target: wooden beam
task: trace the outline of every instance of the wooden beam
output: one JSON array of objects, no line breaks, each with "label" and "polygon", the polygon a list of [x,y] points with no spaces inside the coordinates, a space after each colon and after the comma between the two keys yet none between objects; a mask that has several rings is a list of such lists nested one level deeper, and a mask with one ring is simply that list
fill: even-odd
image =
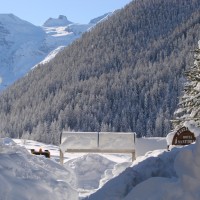
[{"label": "wooden beam", "polygon": [[63,166],[64,160],[64,154],[60,148],[60,162]]},{"label": "wooden beam", "polygon": [[64,152],[75,153],[135,153],[135,150],[133,149],[68,149]]}]

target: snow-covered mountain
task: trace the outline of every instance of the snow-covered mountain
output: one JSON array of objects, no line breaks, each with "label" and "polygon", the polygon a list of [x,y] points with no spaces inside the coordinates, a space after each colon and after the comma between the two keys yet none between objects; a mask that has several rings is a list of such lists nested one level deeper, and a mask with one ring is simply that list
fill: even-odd
[{"label": "snow-covered mountain", "polygon": [[103,15],[98,17],[91,20],[90,20],[89,24],[95,24],[103,20],[104,20],[109,16],[113,14],[114,13],[110,12],[108,13],[107,13]]},{"label": "snow-covered mountain", "polygon": [[0,58],[0,90],[11,84],[18,79],[23,76],[32,68],[41,62],[43,63],[48,61],[52,59],[56,54],[66,46],[72,43],[76,39],[80,37],[84,32],[88,30],[110,14],[109,13],[90,21],[88,24],[82,24],[74,23],[68,20],[65,16],[61,15],[56,19],[50,18],[45,22],[43,26],[39,27],[32,24],[19,18],[12,14],[0,14],[0,49],[1,53]]},{"label": "snow-covered mountain", "polygon": [[[128,167],[132,164],[130,154],[104,154],[64,153],[64,167],[60,165],[59,152],[59,147],[51,144],[46,144],[31,140],[0,138],[0,144],[1,156],[0,163],[1,173],[0,180],[6,187],[0,187],[0,199],[14,199],[13,196],[17,199],[38,199],[40,194],[45,199],[52,199],[48,197],[51,196],[59,200],[69,199],[70,200],[80,200],[86,197],[102,187],[107,182],[114,177],[116,177]],[[166,143],[165,138],[141,138],[137,147],[137,157],[140,155],[144,155],[147,151],[155,149],[166,148]],[[39,151],[39,149],[50,151],[50,159],[43,156],[39,156],[31,155],[31,149],[35,149],[35,151]],[[26,187],[26,191],[20,192],[22,187]],[[141,144],[143,148],[141,150]]]},{"label": "snow-covered mountain", "polygon": [[7,85],[11,83],[18,78],[26,73],[30,68],[32,66],[44,58],[47,53],[48,53],[48,49],[44,49],[44,43],[46,36],[46,34],[42,28],[43,27],[39,27],[32,25],[32,24],[20,19],[12,14],[0,14],[0,49],[1,53],[0,58],[0,75],[2,79],[2,84]]},{"label": "snow-covered mountain", "polygon": [[53,18],[49,18],[43,25],[45,27],[50,27],[65,26],[69,26],[67,25],[74,23],[70,21],[69,21],[66,16],[62,15],[61,14],[58,18],[58,19]]}]

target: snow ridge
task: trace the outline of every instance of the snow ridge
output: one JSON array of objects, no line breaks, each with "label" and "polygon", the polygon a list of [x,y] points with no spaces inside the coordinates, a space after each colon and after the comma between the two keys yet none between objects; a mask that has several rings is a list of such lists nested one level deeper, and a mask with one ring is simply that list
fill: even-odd
[{"label": "snow ridge", "polygon": [[72,188],[75,183],[74,176],[72,176],[71,171],[63,167],[57,163],[42,156],[38,157],[30,154],[26,149],[19,146],[11,139],[8,138],[0,139],[1,160],[0,163],[1,174],[0,179],[1,184],[0,191],[0,199],[18,199],[22,200],[33,199],[40,199],[47,200],[51,199],[64,200],[64,199],[77,200],[78,196],[77,192]]}]

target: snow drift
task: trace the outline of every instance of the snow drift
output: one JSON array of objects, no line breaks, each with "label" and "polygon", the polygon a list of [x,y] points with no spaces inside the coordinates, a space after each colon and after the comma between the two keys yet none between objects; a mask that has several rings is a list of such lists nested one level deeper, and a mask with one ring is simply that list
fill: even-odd
[{"label": "snow drift", "polygon": [[73,188],[76,184],[73,173],[68,169],[66,169],[55,162],[42,156],[35,156],[30,154],[26,149],[21,147],[17,145],[10,138],[5,138],[0,140],[0,171],[1,169],[0,178],[1,185],[0,190],[0,199],[4,200],[9,199],[18,199],[22,200],[39,199],[47,200],[51,199],[62,200],[66,199],[73,200],[77,200],[78,196],[77,192]]},{"label": "snow drift", "polygon": [[136,146],[139,155],[142,154],[142,144],[144,144],[145,150],[155,148],[155,143],[163,149],[148,152],[143,156],[138,157],[133,163],[126,161],[122,155],[102,154],[94,154],[76,155],[67,154],[65,158],[66,161],[63,167],[56,162],[41,156],[38,157],[30,154],[24,147],[19,147],[24,145],[28,149],[35,145],[35,148],[43,147],[51,150],[54,155],[52,159],[56,161],[59,151],[58,147],[26,141],[23,145],[21,141],[5,138],[0,140],[0,166],[1,172],[0,179],[1,183],[0,194],[0,199],[20,199],[24,200],[33,199],[51,199],[62,200],[66,199],[73,200],[78,199],[79,192],[79,199],[92,200],[179,200],[198,200],[200,196],[199,188],[200,186],[200,177],[199,173],[200,167],[200,138],[198,137],[196,143],[184,147],[174,148],[170,151],[165,150],[166,144],[163,138],[141,138],[139,146]]},{"label": "snow drift", "polygon": [[169,153],[163,150],[159,150],[151,152],[148,153],[144,156],[137,158],[137,160],[133,162],[132,166],[128,168],[116,177],[107,182],[103,187],[98,190],[98,191],[86,198],[88,200],[122,200],[135,186],[152,177],[153,176],[169,177],[173,177],[177,175],[176,174],[173,166],[174,158],[178,151],[173,151]]},{"label": "snow drift", "polygon": [[124,171],[118,176],[114,178],[109,181],[100,189],[96,192],[85,199],[90,200],[98,200],[102,199],[107,200],[172,200],[176,199],[177,200],[198,200],[200,197],[200,193],[199,189],[200,185],[200,177],[199,173],[200,167],[200,139],[198,136],[196,144],[192,144],[181,148],[174,148],[169,152],[165,150],[158,150],[151,152],[149,152],[144,156],[139,157],[132,165]]},{"label": "snow drift", "polygon": [[200,185],[200,176],[199,172],[200,168],[200,138],[198,138],[196,144],[182,150],[176,157],[174,164],[175,171],[178,176],[177,178],[173,177],[169,178],[160,178],[162,177],[151,178],[133,188],[133,189],[124,200],[135,200],[139,199],[144,200],[142,199],[149,200],[171,200],[175,199],[178,200],[198,200],[200,197],[200,193],[199,189]]}]

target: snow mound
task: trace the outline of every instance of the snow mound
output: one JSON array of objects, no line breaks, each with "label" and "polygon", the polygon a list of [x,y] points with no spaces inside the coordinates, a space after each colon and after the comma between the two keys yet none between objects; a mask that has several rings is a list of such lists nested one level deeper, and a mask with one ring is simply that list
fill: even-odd
[{"label": "snow mound", "polygon": [[141,183],[146,180],[152,177],[176,177],[176,174],[173,163],[176,156],[180,150],[175,148],[170,152],[165,151],[167,150],[158,150],[151,152],[149,152],[144,156],[138,158],[133,162],[132,166],[127,168],[126,170],[121,173],[116,177],[107,182],[105,185],[93,194],[92,194],[84,200],[92,200],[121,200],[125,198],[133,188]]},{"label": "snow mound", "polygon": [[40,199],[47,200],[51,199],[64,200],[64,199],[77,200],[78,198],[77,192],[71,187],[76,184],[75,179],[72,172],[53,161],[42,156],[35,156],[29,153],[25,148],[18,146],[15,142],[8,138],[0,139],[0,168],[1,172],[0,179],[1,184],[0,191],[0,199],[18,199],[22,200],[33,199]]},{"label": "snow mound", "polygon": [[196,143],[184,147],[178,148],[173,148],[170,152],[162,150],[158,150],[151,152],[149,152],[144,156],[137,158],[137,160],[133,162],[132,166],[128,168],[116,177],[107,182],[103,187],[85,199],[90,200],[102,200],[100,199],[109,200],[175,200],[198,200],[200,197],[200,176],[199,172],[200,168],[200,137],[197,137]]},{"label": "snow mound", "polygon": [[112,169],[114,166],[115,162],[112,161],[98,154],[87,154],[78,158],[70,160],[64,164],[66,165],[68,169],[69,167],[74,170],[75,175],[76,173],[77,179],[77,188],[82,189],[88,189],[86,190],[97,189],[99,186],[99,181],[107,169]]},{"label": "snow mound", "polygon": [[127,168],[131,166],[132,162],[124,162],[122,163],[117,163],[116,166],[115,164],[113,169],[107,169],[104,174],[101,180],[100,181],[99,188],[100,188],[107,182],[113,178],[117,176],[121,173]]},{"label": "snow mound", "polygon": [[83,33],[87,31],[94,26],[96,25],[94,24],[70,24],[67,28],[66,26],[66,31],[70,32],[71,34],[71,32],[75,34],[76,35],[82,34]]},{"label": "snow mound", "polygon": [[172,199],[181,200],[198,200],[200,197],[200,193],[199,189],[200,185],[200,176],[199,172],[200,168],[200,138],[198,137],[195,145],[191,145],[188,147],[183,149],[177,156],[174,163],[174,166],[176,173],[179,176],[176,178],[163,178],[159,177],[150,179],[140,184],[134,188],[124,200],[132,200],[137,199],[144,200],[148,199],[159,200],[164,198],[166,200],[174,200]]},{"label": "snow mound", "polygon": [[[131,156],[128,154],[89,154],[89,155],[82,153],[64,153],[64,159],[65,163],[64,165],[71,173],[67,177],[68,182],[75,188],[76,188],[79,193],[79,200],[95,192],[98,188],[103,186],[107,181],[116,176],[120,173],[126,168],[132,164],[132,162],[127,162],[131,160]],[[60,154],[59,147],[54,145],[41,143],[36,141],[19,139],[14,139],[15,143],[19,146],[23,147],[29,150],[34,148],[37,152],[41,148],[44,150],[49,150],[51,155],[51,159],[57,162],[60,162],[59,156]],[[90,168],[92,173],[92,175],[97,172],[96,179],[89,174]],[[84,174],[86,177],[86,187],[84,183]],[[66,173],[62,175],[64,176],[59,179],[66,177]],[[84,189],[86,188],[91,188],[92,189]],[[76,174],[74,173],[79,172]]]},{"label": "snow mound", "polygon": [[10,138],[1,138],[0,141],[0,147],[3,148],[3,146],[7,145],[11,145],[9,146],[14,145],[17,144]]}]

